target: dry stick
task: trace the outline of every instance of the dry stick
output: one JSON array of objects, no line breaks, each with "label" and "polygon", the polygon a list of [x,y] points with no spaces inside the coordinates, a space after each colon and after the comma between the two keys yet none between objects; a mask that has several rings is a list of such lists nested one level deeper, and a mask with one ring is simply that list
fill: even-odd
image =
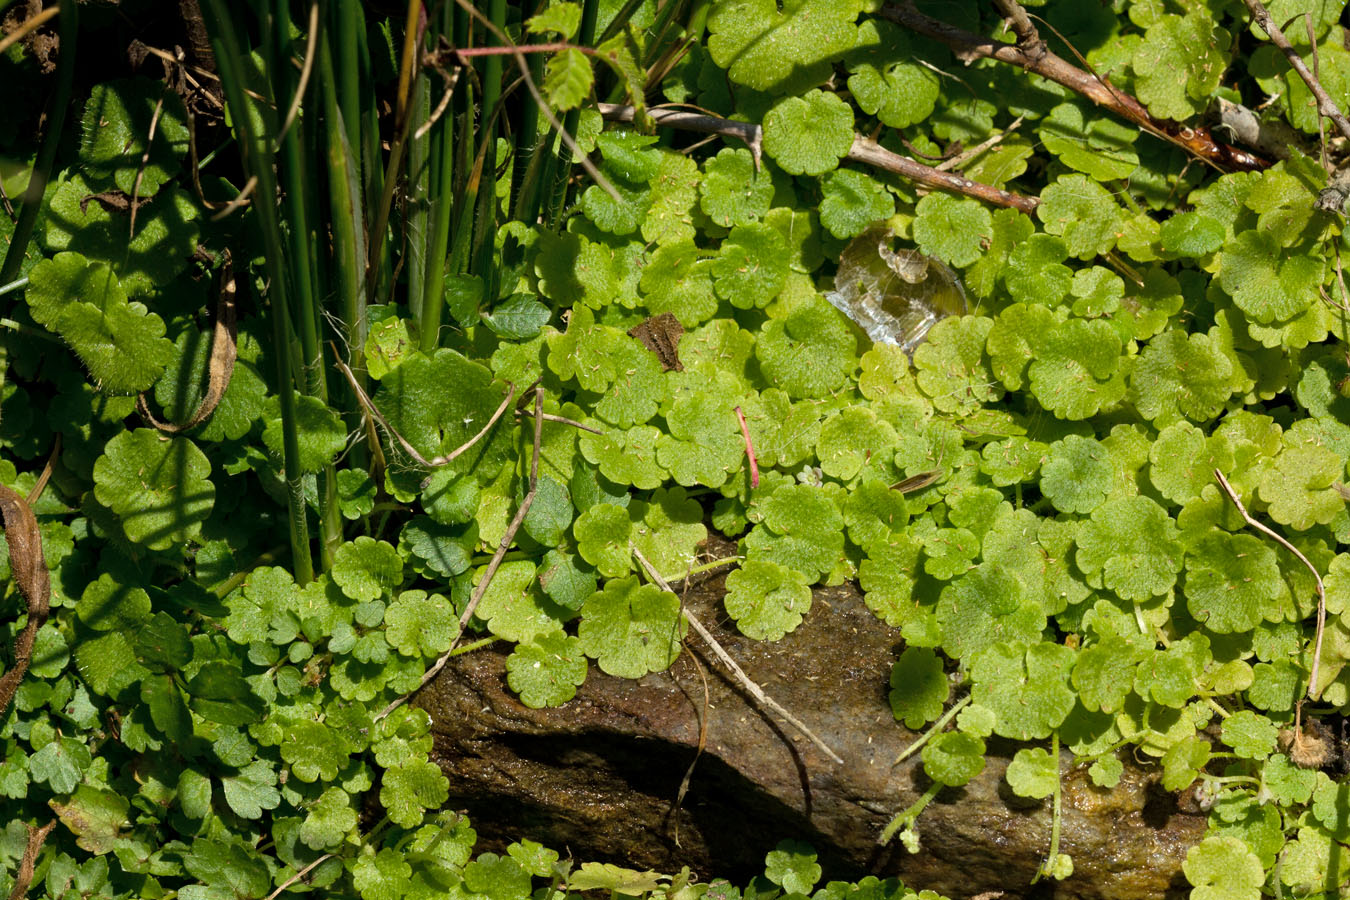
[{"label": "dry stick", "polygon": [[138,394],[136,410],[153,428],[164,433],[175,434],[191,429],[211,416],[228,388],[237,359],[236,285],[230,253],[226,250],[222,269],[215,324],[208,368],[207,388],[200,401],[197,409],[186,423],[178,424],[158,420],[149,408],[145,393]]},{"label": "dry stick", "polygon": [[424,674],[417,688],[393,701],[375,717],[376,722],[387,716],[433,679],[444,667],[455,651],[478,605],[488,588],[530,508],[537,492],[539,462],[541,450],[543,420],[542,415],[543,386],[536,384],[535,388],[533,445],[529,483],[529,487],[475,590],[459,620],[459,630],[450,646]]},{"label": "dry stick", "polygon": [[[920,184],[933,188],[974,197],[993,205],[1015,208],[1030,214],[1039,205],[1039,199],[1009,192],[922,164],[893,152],[863,136],[855,134],[847,159],[894,173]],[[657,124],[738,138],[751,145],[753,151],[761,142],[759,125],[682,112],[651,110],[651,114]],[[598,107],[603,117],[615,121],[632,122],[634,114],[633,107],[601,103]]]},{"label": "dry stick", "polygon": [[311,871],[323,862],[334,857],[333,853],[326,853],[310,863],[294,874],[290,877],[267,896],[265,900],[273,900],[293,884],[302,879]]},{"label": "dry stick", "polygon": [[1326,610],[1325,592],[1322,579],[1317,570],[1303,553],[1283,537],[1272,529],[1251,516],[1222,472],[1216,468],[1214,473],[1222,489],[1239,512],[1246,523],[1274,540],[1300,560],[1312,574],[1315,580],[1318,602],[1315,644],[1307,697],[1316,701],[1316,685],[1319,677],[1320,659],[1323,645]]},{"label": "dry stick", "polygon": [[515,386],[508,381],[508,393],[500,405],[480,431],[459,447],[447,454],[429,460],[425,458],[395,429],[386,420],[359,384],[352,371],[340,358],[335,363],[346,378],[362,407],[419,465],[429,468],[437,468],[448,464],[479,441],[498,421],[515,398]]},{"label": "dry stick", "polygon": [[939,171],[947,171],[958,168],[971,159],[999,144],[1004,140],[1023,123],[1024,117],[1020,115],[999,133],[994,135],[982,142],[956,155],[937,164],[934,168]]},{"label": "dry stick", "polygon": [[[840,765],[845,761],[796,717],[765,693],[763,689],[751,679],[700,621],[685,608],[682,613],[688,623],[710,647],[714,653],[732,672],[745,689],[763,705],[777,713],[813,743],[832,760]],[[650,577],[662,590],[673,593],[669,584],[637,547],[633,546],[629,549]]]},{"label": "dry stick", "polygon": [[139,191],[149,162],[152,147],[164,106],[164,95],[161,93],[154,110],[148,130],[145,149],[141,159],[133,186],[130,203],[129,232],[129,242],[135,238],[135,225],[138,208]]},{"label": "dry stick", "polygon": [[[762,159],[762,130],[758,124],[731,120],[709,115],[670,109],[650,109],[647,114],[656,124],[679,129],[739,138],[750,149],[756,170]],[[634,106],[599,102],[597,106],[603,117],[612,121],[633,123],[636,113]]]},{"label": "dry stick", "polygon": [[15,31],[0,39],[0,54],[14,44],[22,40],[29,34],[56,16],[60,10],[60,5],[53,5],[21,23]]},{"label": "dry stick", "polygon": [[1160,138],[1177,145],[1196,157],[1224,171],[1261,170],[1269,167],[1266,161],[1241,149],[1217,141],[1208,128],[1187,126],[1177,122],[1155,119],[1137,99],[1112,86],[1108,79],[1096,77],[1046,49],[1043,41],[1031,46],[1009,45],[956,27],[918,12],[911,0],[883,5],[877,14],[922,35],[938,40],[953,49],[957,58],[967,63],[982,58],[990,58],[1020,67],[1059,83]]},{"label": "dry stick", "polygon": [[53,818],[45,826],[37,827],[24,823],[28,833],[26,845],[16,872],[12,889],[9,895],[9,900],[21,900],[26,896],[32,881],[37,859],[48,836],[58,821]]},{"label": "dry stick", "polygon": [[[545,421],[554,422],[567,425],[593,434],[601,435],[605,433],[601,430],[569,418],[552,414],[542,413],[541,418]],[[518,409],[514,411],[517,417],[533,417],[534,414],[532,410],[524,410]]]},{"label": "dry stick", "polygon": [[1273,21],[1268,10],[1259,0],[1243,0],[1246,6],[1252,14],[1256,24],[1269,36],[1271,41],[1283,52],[1291,66],[1305,83],[1318,102],[1318,111],[1320,115],[1331,119],[1344,137],[1350,138],[1350,122],[1327,93],[1316,76],[1308,68],[1282,31]]}]

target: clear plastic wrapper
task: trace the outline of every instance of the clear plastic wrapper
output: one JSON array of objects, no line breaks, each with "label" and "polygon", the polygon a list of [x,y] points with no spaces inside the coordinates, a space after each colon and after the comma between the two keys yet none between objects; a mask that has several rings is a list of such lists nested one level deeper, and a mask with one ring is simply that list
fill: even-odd
[{"label": "clear plastic wrapper", "polygon": [[895,236],[884,223],[870,227],[851,241],[841,254],[834,290],[825,295],[827,300],[861,327],[875,343],[897,344],[911,355],[937,321],[945,317],[964,315],[967,310],[966,296],[959,277],[945,264],[916,250],[894,248]]}]

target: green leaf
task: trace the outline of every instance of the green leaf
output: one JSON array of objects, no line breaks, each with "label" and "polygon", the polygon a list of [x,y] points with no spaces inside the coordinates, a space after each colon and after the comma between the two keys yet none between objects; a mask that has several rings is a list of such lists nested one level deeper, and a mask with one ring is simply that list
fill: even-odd
[{"label": "green leaf", "polygon": [[1062,176],[1044,189],[1036,212],[1048,233],[1062,237],[1070,255],[1085,259],[1109,252],[1115,244],[1115,233],[1124,217],[1124,213],[1104,186],[1084,175],[1076,174]]},{"label": "green leaf", "polygon": [[299,839],[310,849],[318,851],[336,848],[358,823],[358,814],[352,805],[352,799],[346,791],[336,787],[329,787],[310,808],[299,832]]},{"label": "green leaf", "polygon": [[822,180],[822,198],[819,209],[821,223],[838,239],[849,239],[863,232],[873,223],[890,217],[895,211],[895,200],[885,186],[865,173],[850,169],[839,168],[826,173]]},{"label": "green leaf", "polygon": [[969,415],[984,404],[997,400],[1001,394],[998,383],[992,377],[984,351],[985,343],[993,324],[991,319],[974,316],[947,317],[934,325],[914,356],[918,384],[922,391],[932,399],[933,406],[941,411],[961,415]]},{"label": "green leaf", "polygon": [[707,49],[714,63],[726,70],[731,81],[757,90],[787,93],[822,82],[829,76],[831,63],[841,55],[852,49],[857,41],[858,29],[854,23],[863,5],[855,0],[790,0],[780,4],[770,0],[719,0],[708,19]]},{"label": "green leaf", "polygon": [[105,80],[92,88],[81,123],[80,158],[85,172],[129,195],[135,191],[140,198],[152,197],[163,184],[175,176],[188,149],[188,136],[182,100],[150,78]]},{"label": "green leaf", "polygon": [[268,762],[258,759],[231,775],[222,775],[221,779],[224,796],[229,807],[237,814],[247,819],[260,819],[263,811],[278,808],[282,797],[276,788],[277,774]]},{"label": "green leaf", "polygon": [[1224,241],[1225,232],[1222,223],[1207,214],[1197,211],[1175,213],[1162,224],[1159,238],[1163,248],[1169,252],[1181,256],[1200,257],[1218,250]]},{"label": "green leaf", "polygon": [[1257,900],[1265,880],[1264,870],[1258,857],[1239,839],[1229,836],[1209,836],[1188,851],[1183,866],[1183,872],[1194,888],[1191,893],[1192,900]]},{"label": "green leaf", "polygon": [[128,538],[152,550],[163,551],[182,546],[196,537],[214,505],[216,489],[209,479],[211,466],[206,456],[189,439],[177,437],[165,441],[152,429],[119,432],[108,442],[94,466],[95,498],[119,516]]},{"label": "green leaf", "polygon": [[547,63],[542,87],[545,98],[550,106],[562,111],[575,109],[589,93],[594,81],[594,74],[587,56],[579,50],[569,48],[556,53]]},{"label": "green leaf", "polygon": [[264,857],[252,847],[233,837],[227,840],[199,837],[192,841],[189,852],[183,856],[183,863],[190,875],[206,885],[223,890],[220,896],[246,900],[265,897],[271,886],[270,872]]},{"label": "green leaf", "polygon": [[1122,342],[1115,328],[1107,320],[1074,318],[1056,325],[1033,341],[1035,352],[1027,371],[1032,392],[1041,405],[1059,417],[1070,420],[1086,419],[1114,406],[1125,397],[1126,384],[1121,365]]},{"label": "green leaf", "polygon": [[1267,468],[1261,478],[1259,489],[1260,498],[1268,504],[1271,517],[1276,521],[1301,531],[1309,529],[1315,524],[1329,524],[1344,508],[1344,502],[1332,488],[1332,484],[1345,476],[1345,463],[1327,447],[1301,443],[1285,447],[1276,458],[1273,466]]},{"label": "green leaf", "polygon": [[973,702],[993,710],[997,717],[996,734],[1017,740],[1044,739],[1062,723],[1074,706],[1076,695],[1067,687],[1076,654],[1069,648],[1055,643],[1037,643],[1027,647],[1022,644],[996,644],[977,656],[971,669]]},{"label": "green leaf", "polygon": [[779,488],[761,506],[763,521],[743,540],[745,551],[750,559],[768,560],[805,573],[813,583],[832,569],[844,549],[843,516],[829,494],[820,488],[805,484],[795,484]]},{"label": "green leaf", "polygon": [[1059,511],[1069,513],[1089,514],[1102,504],[1111,493],[1115,484],[1115,467],[1105,446],[1096,440],[1076,435],[1069,435],[1048,447],[1041,469],[1041,488],[1044,494]]},{"label": "green leaf", "polygon": [[91,754],[84,742],[71,737],[60,737],[50,741],[29,756],[28,763],[29,777],[36,783],[45,783],[54,794],[63,795],[71,793],[80,782],[83,772],[91,765]]},{"label": "green leaf", "polygon": [[760,220],[770,209],[774,190],[768,171],[756,167],[749,149],[725,147],[705,163],[703,178],[699,186],[699,205],[704,214],[724,229]]},{"label": "green leaf", "polygon": [[947,787],[959,787],[967,783],[985,768],[985,742],[979,737],[959,731],[949,731],[938,734],[923,748],[922,757],[925,774],[934,781]]},{"label": "green leaf", "polygon": [[1016,795],[1037,800],[1045,798],[1054,792],[1059,780],[1059,760],[1042,747],[1019,749],[1009,764],[1005,776],[1008,784]]},{"label": "green leaf", "polygon": [[913,224],[914,237],[921,251],[957,267],[969,266],[982,256],[984,246],[993,236],[992,216],[984,205],[972,199],[955,197],[947,193],[934,192],[920,200],[916,208],[917,216]]},{"label": "green leaf", "polygon": [[204,664],[190,680],[187,685],[192,710],[209,721],[225,725],[246,725],[261,720],[266,704],[252,689],[237,666],[221,660],[213,660]]},{"label": "green leaf", "polygon": [[1126,600],[1141,602],[1170,591],[1182,567],[1183,559],[1179,529],[1163,508],[1147,497],[1136,496],[1111,500],[1096,508],[1079,527],[1076,561],[1080,569],[1089,576],[1100,576],[1104,586]]},{"label": "green leaf", "polygon": [[812,596],[807,577],[800,572],[767,560],[750,560],[727,576],[724,601],[728,614],[735,620],[740,631],[751,639],[774,641],[795,630],[812,607]]},{"label": "green leaf", "polygon": [[[802,96],[790,96],[780,101],[765,115],[762,126],[764,152],[790,175],[821,175],[836,168],[839,160],[847,154],[854,140],[852,109],[835,94],[813,89]],[[732,5],[746,0],[724,0],[724,5]],[[804,0],[803,5],[811,5],[812,0]],[[833,0],[838,5],[843,5],[844,0]]]},{"label": "green leaf", "polygon": [[713,261],[705,258],[691,240],[672,243],[657,248],[643,272],[640,284],[646,306],[654,317],[670,311],[685,328],[693,328],[710,318],[716,310],[717,304],[712,277]]},{"label": "green leaf", "polygon": [[1186,564],[1185,594],[1191,615],[1213,632],[1222,634],[1252,631],[1264,618],[1278,617],[1277,601],[1284,588],[1275,552],[1263,541],[1251,535],[1233,535],[1216,530],[1191,547]]},{"label": "green leaf", "polygon": [[1153,115],[1165,119],[1185,120],[1203,111],[1228,66],[1231,37],[1226,30],[1215,25],[1213,16],[1200,8],[1185,16],[1163,15],[1146,29],[1143,41],[1135,51],[1132,62],[1137,96],[1146,104]]},{"label": "green leaf", "polygon": [[1130,379],[1130,398],[1141,414],[1160,429],[1184,417],[1196,422],[1205,422],[1217,416],[1236,388],[1234,364],[1210,336],[1202,333],[1187,334],[1179,330],[1169,330],[1152,339],[1140,354]]},{"label": "green leaf", "polygon": [[783,319],[771,318],[763,326],[755,346],[755,355],[770,386],[783,390],[791,399],[822,398],[840,386],[857,365],[856,342],[839,313],[821,299],[796,310]]},{"label": "green leaf", "polygon": [[648,673],[666,669],[678,655],[685,626],[680,615],[678,598],[651,585],[640,585],[635,575],[612,580],[600,591],[592,595],[584,604],[578,634],[582,651],[589,657],[595,659],[602,670],[617,677],[638,678]]},{"label": "green leaf", "polygon": [[[101,260],[109,266],[129,298],[157,293],[183,271],[194,254],[200,231],[200,210],[190,192],[170,183],[157,192],[156,196],[138,209],[135,235],[130,241],[129,206],[119,209],[113,200],[107,207],[95,195],[98,190],[77,173],[56,187],[43,220],[45,247],[54,253],[68,250],[91,260]],[[164,334],[139,319],[145,312],[136,303],[129,306],[137,321],[127,325],[127,313],[111,314],[106,325],[114,333],[133,339],[137,349],[158,348],[148,340]],[[80,316],[79,320],[88,326],[93,319]],[[134,361],[123,359],[124,367]]]},{"label": "green leaf", "polygon": [[531,642],[518,644],[506,661],[508,684],[520,697],[522,703],[531,708],[555,707],[565,704],[575,696],[578,687],[584,682],[587,672],[587,663],[578,638],[558,632],[536,636]]},{"label": "green leaf", "polygon": [[1066,165],[1099,181],[1128,178],[1139,165],[1139,158],[1133,146],[1138,131],[1104,116],[1089,120],[1081,103],[1067,102],[1054,107],[1040,122],[1038,132],[1046,149],[1053,153]]},{"label": "green leaf", "polygon": [[[487,623],[492,633],[507,640],[528,641],[542,635],[559,631],[568,614],[548,601],[537,588],[535,564],[528,560],[513,560],[501,565],[482,597],[476,615]],[[475,582],[480,581],[486,570],[482,569],[475,573]]]},{"label": "green leaf", "polygon": [[778,231],[771,226],[760,223],[750,223],[733,227],[727,239],[722,242],[718,256],[711,266],[716,294],[739,309],[763,308],[768,305],[784,287],[789,273],[786,243]]},{"label": "green leaf", "polygon": [[1286,321],[1300,314],[1318,299],[1318,289],[1322,282],[1324,269],[1320,257],[1305,253],[1288,253],[1273,236],[1252,230],[1238,234],[1224,246],[1219,273],[1220,284],[1249,318],[1261,324]]},{"label": "green leaf", "polygon": [[458,617],[451,602],[440,594],[429,594],[420,590],[402,591],[389,606],[384,615],[386,639],[393,648],[407,656],[433,659],[448,650],[454,637],[458,632]]},{"label": "green leaf", "polygon": [[116,274],[101,262],[91,263],[78,253],[66,252],[34,265],[29,274],[30,284],[25,296],[34,320],[63,338],[81,360],[100,389],[115,393],[133,393],[148,389],[160,375],[173,354],[173,345],[166,339],[164,322],[139,302],[129,302]]},{"label": "green leaf", "polygon": [[893,128],[902,129],[927,119],[932,113],[940,92],[939,79],[935,73],[910,56],[909,43],[904,32],[888,22],[866,19],[859,26],[858,49],[869,48],[868,61],[854,68],[848,80],[848,90],[863,111]]},{"label": "green leaf", "polygon": [[411,828],[421,823],[425,810],[438,808],[447,801],[449,789],[448,780],[439,767],[425,759],[416,759],[384,771],[380,793],[380,802],[385,807],[392,822],[404,828]]},{"label": "green leaf", "polygon": [[97,855],[103,855],[114,849],[123,830],[132,824],[128,818],[130,805],[127,799],[112,791],[82,783],[66,801],[50,800],[50,806],[64,825],[77,836],[77,843],[80,848]]},{"label": "green leaf", "polygon": [[[353,883],[363,900],[400,900],[405,894],[412,871],[411,865],[407,862],[404,854],[389,847],[384,847],[377,852],[358,856],[347,863]],[[420,817],[413,824],[420,822]]]},{"label": "green leaf", "polygon": [[774,883],[779,885],[789,893],[808,894],[821,877],[823,871],[817,860],[817,855],[809,844],[793,840],[780,841],[775,849],[767,854],[765,860],[765,876]]},{"label": "green leaf", "polygon": [[388,543],[365,536],[359,536],[355,540],[341,545],[336,552],[330,576],[349,599],[360,601],[372,601],[391,594],[403,581],[403,563],[395,548]]},{"label": "green leaf", "polygon": [[895,718],[911,730],[920,729],[941,715],[950,693],[950,686],[941,661],[933,650],[927,648],[907,647],[893,666],[890,674],[888,698]]},{"label": "green leaf", "polygon": [[981,652],[1002,641],[1036,641],[1045,625],[1045,614],[1021,581],[1000,567],[985,565],[973,569],[952,581],[942,589],[937,606],[937,619],[942,627],[942,648],[951,658],[976,659]]},{"label": "green leaf", "polygon": [[109,573],[104,573],[86,587],[76,607],[76,612],[82,622],[95,631],[109,631],[134,632],[141,623],[151,616],[151,597],[139,586],[118,584],[117,579]]},{"label": "green leaf", "polygon": [[575,35],[582,19],[582,10],[578,4],[570,2],[553,2],[544,10],[528,19],[525,25],[531,34],[558,33],[563,40],[571,40]]},{"label": "green leaf", "polygon": [[482,313],[482,319],[491,331],[502,339],[512,341],[523,341],[536,337],[548,323],[552,315],[551,310],[531,294],[516,293],[490,310]]}]

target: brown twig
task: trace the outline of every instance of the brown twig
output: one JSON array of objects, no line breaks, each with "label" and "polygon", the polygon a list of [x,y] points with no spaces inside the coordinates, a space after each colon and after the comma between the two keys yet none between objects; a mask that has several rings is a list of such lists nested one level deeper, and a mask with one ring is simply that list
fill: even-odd
[{"label": "brown twig", "polygon": [[237,359],[237,321],[235,300],[236,286],[230,253],[226,250],[222,269],[215,324],[208,368],[207,388],[200,401],[196,410],[186,423],[178,424],[158,420],[149,408],[145,393],[138,394],[137,411],[156,430],[171,434],[184,432],[203,422],[210,417],[219,404],[229,386]]},{"label": "brown twig", "polygon": [[895,153],[860,135],[856,135],[847,156],[848,159],[888,171],[929,187],[972,197],[997,206],[1014,208],[1029,214],[1039,205],[1039,199],[1006,191],[988,184],[977,182],[954,173],[927,166]]},{"label": "brown twig", "polygon": [[316,1],[310,4],[307,32],[308,38],[306,51],[296,89],[282,126],[275,139],[275,146],[280,147],[282,141],[297,117],[311,76],[318,42],[318,24],[319,6]]},{"label": "brown twig", "polygon": [[[680,110],[652,108],[646,112],[656,124],[677,129],[737,138],[744,142],[751,151],[755,167],[759,167],[762,156],[762,129],[757,123],[741,122],[709,115]],[[628,123],[632,123],[637,112],[633,106],[607,103],[600,103],[596,105],[606,120]]]},{"label": "brown twig", "polygon": [[1286,539],[1269,527],[1252,517],[1221,470],[1215,468],[1214,473],[1221,488],[1236,508],[1246,523],[1275,541],[1301,561],[1314,576],[1318,600],[1316,634],[1307,697],[1316,701],[1320,664],[1320,657],[1323,646],[1326,611],[1325,591],[1323,581],[1319,573],[1305,555]]},{"label": "brown twig", "polygon": [[[757,683],[752,680],[721,645],[707,628],[686,608],[681,611],[685,619],[746,690],[761,704],[779,715],[813,743],[834,762],[842,765],[845,761],[820,738],[795,716],[766,693]],[[654,583],[662,590],[673,593],[670,585],[636,546],[631,546],[630,550]]]},{"label": "brown twig", "polygon": [[45,826],[37,827],[24,823],[27,833],[27,842],[14,878],[14,883],[8,900],[23,900],[30,888],[38,856],[48,836],[58,822],[53,818]]},{"label": "brown twig", "polygon": [[539,463],[541,452],[543,418],[542,413],[543,387],[536,383],[534,390],[534,424],[533,445],[528,489],[506,530],[459,620],[459,630],[450,646],[424,674],[417,688],[393,701],[375,717],[376,721],[385,718],[435,677],[454,654],[468,624],[528,513],[537,492]]},{"label": "brown twig", "polygon": [[1330,118],[1344,137],[1350,138],[1350,122],[1325,90],[1318,79],[1308,68],[1279,26],[1275,24],[1265,6],[1258,0],[1243,0],[1251,13],[1256,24],[1284,54],[1291,66],[1305,83],[1317,101],[1319,115]]},{"label": "brown twig", "polygon": [[[911,0],[899,0],[882,6],[877,14],[910,30],[943,43],[953,49],[957,58],[967,63],[983,58],[989,58],[1020,67],[1059,83],[1160,138],[1178,146],[1197,158],[1224,171],[1253,171],[1268,168],[1268,162],[1244,150],[1217,141],[1208,128],[1187,126],[1173,121],[1157,119],[1135,98],[1112,86],[1108,79],[1094,76],[1048,50],[1038,36],[1033,45],[1007,44],[963,30],[919,12]],[[1009,0],[1000,6],[1019,6]],[[1014,17],[1014,31],[1020,27]]]},{"label": "brown twig", "polygon": [[[917,183],[933,188],[974,197],[994,205],[1014,208],[1031,213],[1039,203],[1039,199],[1016,194],[920,163],[895,153],[861,135],[855,135],[847,159],[897,174]],[[650,115],[660,125],[739,138],[750,146],[753,154],[757,155],[762,143],[760,125],[677,111],[651,110]],[[613,121],[632,122],[634,114],[632,107],[601,103],[597,106],[604,117]]]},{"label": "brown twig", "polygon": [[[560,416],[553,414],[544,413],[540,415],[544,421],[553,422],[570,426],[597,435],[604,435],[603,431],[599,429],[566,417]],[[526,410],[518,409],[514,411],[516,417],[533,417],[534,414],[532,410]]]}]

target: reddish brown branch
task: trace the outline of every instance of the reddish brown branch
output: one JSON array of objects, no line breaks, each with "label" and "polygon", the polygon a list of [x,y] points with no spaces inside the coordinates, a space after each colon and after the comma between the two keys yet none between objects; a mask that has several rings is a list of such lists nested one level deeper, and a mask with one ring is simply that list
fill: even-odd
[{"label": "reddish brown branch", "polygon": [[[967,63],[982,58],[990,58],[1021,67],[1065,86],[1150,133],[1179,147],[1195,157],[1224,171],[1254,171],[1269,167],[1267,161],[1246,151],[1217,141],[1207,127],[1189,127],[1176,121],[1157,119],[1135,98],[1112,86],[1108,80],[1084,71],[1047,49],[1022,11],[1026,32],[1016,16],[1011,16],[1015,32],[1019,33],[1019,43],[1010,45],[963,30],[920,13],[909,0],[884,5],[877,14],[919,34],[943,42],[954,51],[957,58]],[[1017,4],[1001,3],[1000,7],[1011,7]]]},{"label": "reddish brown branch", "polygon": [[1331,119],[1343,136],[1350,139],[1350,122],[1320,83],[1319,79],[1310,71],[1279,26],[1274,23],[1268,10],[1259,0],[1243,0],[1246,6],[1252,14],[1256,24],[1269,36],[1271,41],[1281,50],[1292,67],[1305,83],[1317,101],[1319,114]]},{"label": "reddish brown branch", "polygon": [[1006,191],[988,184],[973,181],[958,174],[927,166],[895,153],[860,135],[855,135],[848,159],[888,171],[929,187],[973,197],[993,205],[1014,208],[1029,214],[1039,205],[1039,199]]},{"label": "reddish brown branch", "polygon": [[25,849],[16,872],[13,886],[8,900],[22,900],[27,894],[31,884],[39,854],[48,836],[58,822],[55,818],[43,826],[37,827],[24,823],[28,833]]},{"label": "reddish brown branch", "polygon": [[[1032,212],[1040,202],[1037,198],[1016,194],[920,163],[891,151],[860,135],[855,135],[854,142],[847,155],[847,159],[887,171],[928,187],[973,197],[993,205],[1015,208],[1027,213]],[[658,125],[740,138],[747,143],[757,158],[762,139],[760,126],[707,115],[653,109],[649,112]],[[605,118],[614,121],[631,122],[634,114],[632,107],[601,103],[598,107]]]}]

